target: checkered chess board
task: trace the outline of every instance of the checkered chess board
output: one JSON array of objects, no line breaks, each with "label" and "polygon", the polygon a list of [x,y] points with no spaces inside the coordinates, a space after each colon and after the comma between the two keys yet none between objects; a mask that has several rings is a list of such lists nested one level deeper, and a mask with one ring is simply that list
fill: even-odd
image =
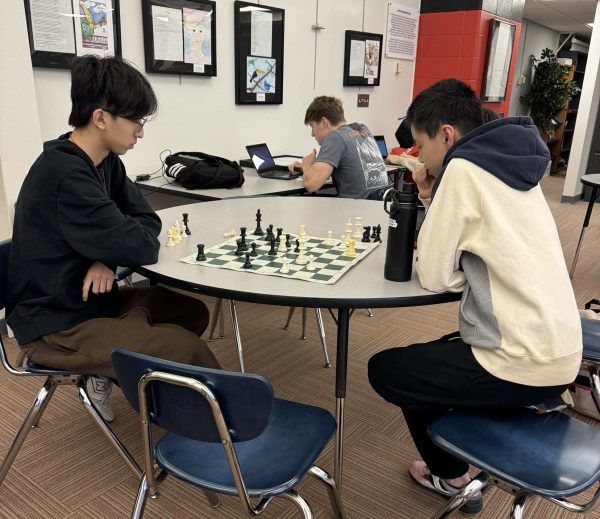
[{"label": "checkered chess board", "polygon": [[[346,272],[365,257],[378,246],[378,242],[363,243],[356,241],[356,257],[345,256],[345,247],[340,245],[342,241],[334,239],[331,244],[326,244],[327,239],[310,236],[306,236],[306,247],[305,256],[312,255],[315,270],[311,271],[307,270],[307,265],[299,265],[294,262],[299,254],[288,248],[282,252],[278,250],[277,255],[269,255],[270,245],[261,237],[250,235],[246,239],[250,252],[252,242],[256,242],[257,257],[250,257],[252,268],[243,268],[246,258],[245,254],[241,256],[235,256],[237,236],[217,245],[205,249],[206,261],[196,261],[196,254],[180,259],[184,263],[216,268],[222,268],[250,273],[275,276],[326,284],[333,284]],[[283,264],[282,259],[285,255],[290,261],[288,274],[280,271]],[[296,235],[290,235],[290,242],[295,245]]]}]

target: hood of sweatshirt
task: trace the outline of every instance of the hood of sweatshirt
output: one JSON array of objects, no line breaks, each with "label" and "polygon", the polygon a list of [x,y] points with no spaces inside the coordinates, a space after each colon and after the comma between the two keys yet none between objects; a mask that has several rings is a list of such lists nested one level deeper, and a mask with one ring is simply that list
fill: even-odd
[{"label": "hood of sweatshirt", "polygon": [[530,117],[510,117],[488,122],[470,132],[463,137],[449,149],[444,159],[441,172],[436,179],[432,191],[432,199],[443,177],[446,166],[454,158],[460,158],[470,161],[493,175],[512,188],[522,191],[528,191],[539,183],[545,172],[551,157],[547,146],[541,139],[537,128]]}]

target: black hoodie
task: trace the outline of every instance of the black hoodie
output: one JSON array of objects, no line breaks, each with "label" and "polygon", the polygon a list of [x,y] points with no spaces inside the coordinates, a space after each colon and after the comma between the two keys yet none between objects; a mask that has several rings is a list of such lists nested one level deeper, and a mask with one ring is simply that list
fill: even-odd
[{"label": "black hoodie", "polygon": [[33,165],[24,181],[16,204],[9,272],[6,314],[8,322],[20,344],[24,345],[44,335],[68,329],[90,318],[115,316],[118,309],[118,295],[114,286],[111,293],[95,295],[90,291],[87,303],[82,300],[83,280],[91,264],[98,260],[111,268],[155,263],[158,257],[161,222],[135,186],[127,177],[121,160],[112,153],[96,168],[86,153],[68,139],[67,133],[58,139],[44,143],[44,150]]}]

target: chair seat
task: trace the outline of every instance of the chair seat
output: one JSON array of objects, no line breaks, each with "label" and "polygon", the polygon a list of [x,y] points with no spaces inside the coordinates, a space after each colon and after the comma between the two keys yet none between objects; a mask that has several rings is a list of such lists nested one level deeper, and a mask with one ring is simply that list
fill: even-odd
[{"label": "chair seat", "polygon": [[38,375],[51,376],[64,376],[81,375],[81,373],[75,371],[69,370],[64,370],[52,368],[47,367],[36,363],[30,360],[26,359],[23,367],[24,371],[34,374]]},{"label": "chair seat", "polygon": [[512,409],[485,413],[477,413],[459,410],[450,412],[432,424],[429,429],[429,434],[435,444],[454,455],[504,481],[530,492],[549,497],[564,498],[581,492],[593,484],[600,476],[600,430],[559,412],[540,415],[525,409]]},{"label": "chair seat", "polygon": [[585,360],[600,361],[600,320],[582,318],[581,321],[583,337],[583,357]]},{"label": "chair seat", "polygon": [[[323,409],[284,400],[274,399],[270,421],[264,432],[253,440],[235,443],[235,448],[249,496],[263,498],[275,496],[293,488],[298,481],[303,478],[332,436],[336,428],[336,422],[330,413]],[[238,495],[222,444],[192,440],[169,432],[156,444],[155,455],[158,465],[169,474],[201,488],[228,495]]]}]

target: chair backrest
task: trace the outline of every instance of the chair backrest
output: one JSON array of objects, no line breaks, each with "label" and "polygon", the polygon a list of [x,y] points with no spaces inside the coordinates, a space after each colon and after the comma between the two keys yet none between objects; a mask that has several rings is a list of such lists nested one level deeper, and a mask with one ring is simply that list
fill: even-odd
[{"label": "chair backrest", "polygon": [[0,241],[0,310],[4,309],[6,305],[7,286],[8,278],[8,266],[11,248],[11,240]]},{"label": "chair backrest", "polygon": [[[112,360],[119,384],[131,406],[139,412],[138,383],[143,375],[153,372],[160,372],[194,379],[208,386],[215,396],[220,406],[233,442],[250,440],[263,432],[269,421],[273,399],[273,390],[271,384],[264,378],[258,375],[224,371],[177,363],[117,348],[112,354]],[[220,442],[221,438],[217,430],[211,409],[205,398],[194,390],[160,381],[156,381],[149,384],[148,397],[148,406],[152,421],[164,429],[189,438],[203,441]]]}]

